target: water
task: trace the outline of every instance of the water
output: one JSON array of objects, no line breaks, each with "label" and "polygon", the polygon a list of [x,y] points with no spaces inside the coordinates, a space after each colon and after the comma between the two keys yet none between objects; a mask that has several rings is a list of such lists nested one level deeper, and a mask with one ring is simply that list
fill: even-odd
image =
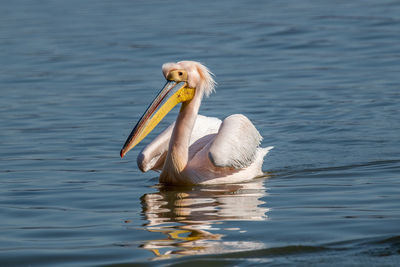
[{"label": "water", "polygon": [[[379,265],[394,266],[400,262],[400,115],[400,1],[204,1],[194,4],[187,1],[90,1],[3,1],[0,10],[0,217],[0,266],[79,266],[136,264],[141,265],[261,265]],[[265,177],[243,184],[186,188],[158,186],[156,173],[141,173],[136,166],[136,153],[175,118],[177,111],[172,112],[150,136],[123,160],[119,159],[119,151],[132,127],[164,82],[160,69],[162,63],[184,59],[198,60],[206,64],[215,74],[218,83],[217,92],[203,102],[200,114],[223,118],[234,113],[243,113],[251,119],[264,137],[263,146],[275,146],[264,162]]]}]

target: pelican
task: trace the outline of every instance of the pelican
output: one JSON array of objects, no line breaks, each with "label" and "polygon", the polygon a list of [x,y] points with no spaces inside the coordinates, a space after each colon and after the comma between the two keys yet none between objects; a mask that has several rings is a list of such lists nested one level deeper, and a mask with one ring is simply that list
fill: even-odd
[{"label": "pelican", "polygon": [[222,121],[216,118],[198,115],[199,110],[203,96],[209,96],[214,90],[216,84],[209,69],[198,62],[192,61],[181,61],[176,63],[167,63],[162,66],[162,72],[167,81],[165,85],[147,109],[131,132],[120,152],[121,158],[147,136],[172,108],[182,102],[177,119],[140,152],[137,158],[137,163],[140,170],[144,172],[149,170],[160,171],[159,183],[177,185],[192,184],[218,184],[243,182],[264,174],[261,170],[264,156],[274,147],[260,148],[262,137],[248,118],[241,114],[230,115]]}]

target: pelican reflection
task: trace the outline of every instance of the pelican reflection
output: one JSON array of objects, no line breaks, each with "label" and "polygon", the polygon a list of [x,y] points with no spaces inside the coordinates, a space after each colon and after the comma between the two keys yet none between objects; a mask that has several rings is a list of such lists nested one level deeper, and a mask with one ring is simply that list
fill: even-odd
[{"label": "pelican reflection", "polygon": [[246,224],[239,223],[233,227],[224,226],[224,222],[231,221],[259,221],[266,220],[268,210],[263,199],[266,194],[264,179],[256,179],[248,183],[186,187],[159,187],[157,192],[144,194],[141,198],[142,202],[143,214],[148,222],[144,225],[147,231],[162,233],[160,239],[144,241],[141,247],[153,252],[157,258],[162,257],[170,257],[174,255],[187,255],[232,252],[234,251],[258,249],[265,247],[262,242],[250,241],[224,241],[224,237],[233,231],[238,233],[247,231]]}]

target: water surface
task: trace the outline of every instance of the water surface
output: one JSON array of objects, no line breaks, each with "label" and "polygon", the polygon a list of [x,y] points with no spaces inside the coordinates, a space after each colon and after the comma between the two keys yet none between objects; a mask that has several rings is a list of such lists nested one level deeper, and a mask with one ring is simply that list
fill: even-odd
[{"label": "water surface", "polygon": [[[400,122],[399,118],[400,102],[400,3],[396,1],[207,1],[195,4],[183,1],[110,1],[90,1],[8,1],[3,3],[0,12],[0,180],[0,264],[6,266],[78,266],[138,264],[143,265],[205,264],[250,266],[257,265],[396,265],[400,260]],[[119,151],[132,127],[164,82],[160,67],[164,62],[189,59],[203,62],[216,74],[217,92],[203,101],[200,114],[222,118],[235,113],[243,113],[252,120],[264,138],[263,146],[275,146],[263,163],[264,176],[248,183],[216,186],[166,187],[158,185],[157,173],[141,173],[136,166],[137,152],[176,117],[176,108],[147,139],[121,161]]]}]

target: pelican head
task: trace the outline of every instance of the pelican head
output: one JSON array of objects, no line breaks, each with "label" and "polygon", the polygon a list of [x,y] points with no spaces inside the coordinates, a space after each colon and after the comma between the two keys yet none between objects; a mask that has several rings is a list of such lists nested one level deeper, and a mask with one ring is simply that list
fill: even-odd
[{"label": "pelican head", "polygon": [[194,61],[182,61],[175,63],[167,63],[162,66],[162,72],[167,81],[166,83],[142,116],[130,134],[121,150],[120,155],[122,157],[130,150],[145,138],[173,107],[180,103],[190,102],[194,97],[198,97],[202,98],[203,94],[207,96],[214,91],[215,83],[212,77],[212,73],[203,65]]}]

